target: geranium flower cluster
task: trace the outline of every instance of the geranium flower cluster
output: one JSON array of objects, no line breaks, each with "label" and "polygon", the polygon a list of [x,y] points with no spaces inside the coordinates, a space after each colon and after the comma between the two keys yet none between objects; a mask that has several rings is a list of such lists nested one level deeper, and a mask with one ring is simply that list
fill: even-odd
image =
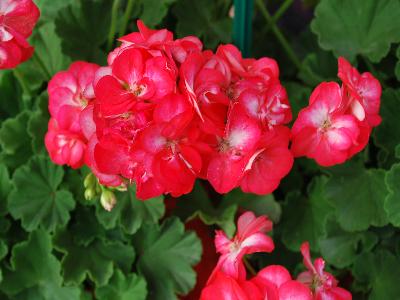
[{"label": "geranium flower cluster", "polygon": [[138,20],[139,31],[120,38],[122,44],[108,55],[108,66],[102,67],[83,62],[74,62],[68,71],[57,73],[48,85],[51,118],[45,144],[53,161],[76,168],[86,163],[103,185],[117,186],[125,182],[136,182],[137,197],[145,199],[167,193],[176,197],[191,191],[196,178],[207,179],[218,192],[225,193],[239,186],[246,192],[264,194],[272,192],[292,167],[293,157],[288,148],[290,131],[285,125],[291,120],[291,112],[286,92],[280,83],[278,64],[271,58],[245,59],[234,45],[220,45],[215,53],[209,50],[202,51],[202,44],[198,38],[190,36],[174,40],[171,32],[165,30],[151,30]]},{"label": "geranium flower cluster", "polygon": [[[218,193],[226,193],[237,187],[248,193],[267,194],[276,189],[282,179],[291,169],[294,157],[305,156],[315,159],[321,166],[329,166],[343,162],[364,148],[368,141],[372,128],[380,123],[379,111],[381,90],[379,82],[369,73],[360,74],[343,58],[339,58],[339,76],[343,82],[342,87],[334,82],[324,82],[313,91],[308,106],[300,111],[291,131],[286,125],[292,117],[287,95],[279,80],[279,70],[276,61],[270,58],[244,59],[234,45],[220,45],[215,53],[203,49],[200,40],[192,36],[174,40],[172,33],[167,30],[151,30],[138,20],[139,31],[120,38],[121,44],[108,55],[108,66],[102,67],[84,62],[74,62],[68,70],[55,74],[48,87],[51,118],[45,144],[54,162],[76,168],[85,164],[91,168],[101,184],[108,186],[119,186],[129,182],[135,182],[138,198],[145,199],[168,193],[175,197],[191,192],[196,178],[207,179]],[[289,139],[293,144],[289,151]]]},{"label": "geranium flower cluster", "polygon": [[32,0],[0,0],[0,69],[4,69],[13,68],[31,57],[34,49],[29,44],[26,39],[30,36],[40,14],[39,10]]},{"label": "geranium flower cluster", "polygon": [[233,239],[229,239],[222,231],[216,231],[215,244],[217,250],[221,255],[217,264],[201,294],[201,300],[265,300],[287,300],[291,299],[308,300],[326,299],[335,300],[351,300],[352,296],[348,291],[338,286],[338,282],[332,274],[324,271],[325,262],[321,257],[312,262],[308,242],[302,243],[301,250],[304,264],[307,270],[299,274],[295,280],[284,266],[277,265],[271,265],[262,269],[249,280],[243,260],[244,255],[259,252],[271,252],[275,248],[272,239],[265,234],[272,229],[272,223],[264,216],[257,217],[251,212],[246,212],[238,218],[237,232]]},{"label": "geranium flower cluster", "polygon": [[372,128],[378,125],[382,121],[379,115],[381,88],[379,81],[367,72],[361,74],[342,57],[338,61],[339,68],[338,76],[343,82],[341,87],[335,82],[323,82],[313,92],[309,101],[309,106],[301,110],[298,117],[293,126],[292,131],[293,136],[291,149],[295,157],[304,156],[315,159],[321,166],[331,166],[343,162],[362,150],[368,142]]}]

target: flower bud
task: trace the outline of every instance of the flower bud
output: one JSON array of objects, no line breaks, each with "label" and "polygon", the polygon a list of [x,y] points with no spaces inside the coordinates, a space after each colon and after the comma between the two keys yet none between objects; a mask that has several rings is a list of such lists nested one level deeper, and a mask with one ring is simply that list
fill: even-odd
[{"label": "flower bud", "polygon": [[125,183],[123,183],[119,186],[115,187],[116,190],[121,192],[125,192],[127,191],[127,187]]},{"label": "flower bud", "polygon": [[90,173],[85,177],[84,182],[84,187],[87,188],[91,188],[95,186],[96,184],[96,178],[93,173]]},{"label": "flower bud", "polygon": [[103,190],[101,195],[100,200],[101,204],[105,210],[110,211],[112,210],[116,203],[116,198],[113,192],[108,190]]},{"label": "flower bud", "polygon": [[84,195],[85,199],[89,201],[90,200],[94,199],[96,195],[96,194],[95,190],[91,189],[86,189],[84,193]]}]

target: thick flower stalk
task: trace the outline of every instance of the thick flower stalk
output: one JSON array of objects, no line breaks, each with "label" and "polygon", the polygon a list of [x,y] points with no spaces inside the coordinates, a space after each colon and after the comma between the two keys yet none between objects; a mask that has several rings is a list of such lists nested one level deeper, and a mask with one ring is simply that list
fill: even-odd
[{"label": "thick flower stalk", "polygon": [[0,69],[6,69],[13,68],[30,58],[32,55],[34,50],[32,46],[27,42],[27,38],[32,34],[32,31],[38,19],[40,14],[39,10],[32,0],[0,0]]}]

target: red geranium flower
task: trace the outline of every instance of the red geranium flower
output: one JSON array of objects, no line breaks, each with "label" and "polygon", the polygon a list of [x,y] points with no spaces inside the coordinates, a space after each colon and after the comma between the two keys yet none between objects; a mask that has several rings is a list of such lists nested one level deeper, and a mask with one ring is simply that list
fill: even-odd
[{"label": "red geranium flower", "polygon": [[0,69],[4,69],[13,68],[30,58],[33,53],[33,47],[29,45],[26,39],[30,36],[40,14],[39,10],[32,0],[0,0]]}]

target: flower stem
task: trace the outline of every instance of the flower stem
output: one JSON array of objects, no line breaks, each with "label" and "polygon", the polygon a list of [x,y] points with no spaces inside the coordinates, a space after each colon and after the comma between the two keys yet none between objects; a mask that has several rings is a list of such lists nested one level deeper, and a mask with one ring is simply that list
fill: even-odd
[{"label": "flower stem", "polygon": [[273,21],[273,19],[267,10],[263,2],[263,0],[256,0],[256,3],[260,10],[263,16],[270,25],[272,30],[291,61],[296,66],[299,71],[302,67],[301,62],[288,42],[280,30],[277,26]]},{"label": "flower stem", "polygon": [[130,19],[134,4],[134,0],[128,0],[124,15],[123,20],[123,22],[119,32],[120,37],[121,36],[125,35],[126,30],[129,20]]},{"label": "flower stem", "polygon": [[49,72],[41,59],[37,54],[35,51],[32,56],[32,60],[36,62],[36,64],[40,67],[44,74],[46,78],[46,80],[50,80],[52,76],[51,76],[50,72]]},{"label": "flower stem", "polygon": [[116,27],[118,16],[118,11],[120,4],[120,0],[114,0],[112,7],[111,18],[111,23],[109,32],[108,37],[107,45],[107,49],[110,51],[113,45],[113,43],[116,31]]},{"label": "flower stem", "polygon": [[285,0],[285,2],[283,3],[272,17],[272,20],[271,18],[272,23],[269,23],[266,27],[264,31],[265,35],[272,28],[272,24],[276,24],[276,23],[282,16],[287,10],[290,7],[294,0]]},{"label": "flower stem", "polygon": [[23,91],[23,93],[28,95],[31,96],[31,92],[27,83],[24,77],[20,71],[16,68],[12,70],[15,77],[19,83]]},{"label": "flower stem", "polygon": [[252,276],[256,276],[257,274],[257,273],[253,267],[249,262],[245,256],[243,257],[243,261],[247,269],[250,273]]}]

